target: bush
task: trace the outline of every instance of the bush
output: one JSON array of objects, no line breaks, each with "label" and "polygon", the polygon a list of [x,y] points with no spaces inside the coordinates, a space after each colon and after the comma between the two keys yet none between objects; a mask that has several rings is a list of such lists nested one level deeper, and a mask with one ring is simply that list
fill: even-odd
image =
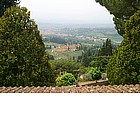
[{"label": "bush", "polygon": [[101,73],[100,69],[96,67],[96,68],[91,67],[88,73],[89,76],[87,77],[91,76],[92,77],[88,79],[97,80],[101,79]]},{"label": "bush", "polygon": [[76,80],[73,74],[69,73],[66,73],[56,79],[56,86],[66,86],[73,85],[74,84]]}]

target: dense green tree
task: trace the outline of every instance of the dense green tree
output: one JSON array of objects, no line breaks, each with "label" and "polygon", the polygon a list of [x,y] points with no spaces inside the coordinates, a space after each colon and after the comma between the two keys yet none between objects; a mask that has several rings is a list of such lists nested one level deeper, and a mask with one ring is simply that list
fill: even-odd
[{"label": "dense green tree", "polygon": [[20,2],[20,0],[1,0],[0,3],[0,18],[2,16],[8,7],[15,6],[19,4]]},{"label": "dense green tree", "polygon": [[125,30],[124,39],[119,47],[115,52],[113,55],[113,57],[111,58],[107,67],[107,71],[108,77],[110,84],[133,84],[140,83],[140,79],[139,81],[140,75],[140,11],[138,11],[132,16],[130,18],[126,23],[125,26]]},{"label": "dense green tree", "polygon": [[1,62],[0,69],[0,86],[33,86],[31,85],[38,86],[42,86],[46,85],[49,86],[54,80],[53,72],[50,65],[48,61],[48,56],[45,50],[45,46],[37,26],[34,21],[30,19],[30,13],[26,8],[14,7],[9,7],[11,8],[7,8],[6,12],[4,14],[0,19],[0,64]]},{"label": "dense green tree", "polygon": [[56,86],[67,86],[74,85],[76,80],[73,74],[71,73],[66,73],[62,75],[56,79]]},{"label": "dense green tree", "polygon": [[94,49],[89,49],[83,53],[81,54],[83,55],[78,57],[78,61],[81,62],[82,65],[86,67],[90,66],[93,67],[100,67],[101,71],[105,71],[106,67],[107,64],[109,59],[110,59],[110,57],[112,54],[112,49],[111,40],[107,39],[105,43],[104,42],[103,47],[100,48],[99,51],[96,52]]},{"label": "dense green tree", "polygon": [[99,49],[98,56],[112,56],[112,52],[113,48],[112,47],[111,40],[110,39],[106,39],[106,40],[103,44],[103,46]]},{"label": "dense green tree", "polygon": [[90,50],[89,49],[82,54],[81,64],[84,66],[88,67],[90,62],[90,60],[89,56],[91,56]]},{"label": "dense green tree", "polygon": [[139,10],[140,10],[140,0],[96,0],[97,3],[98,1],[101,5],[106,7],[110,13],[114,15],[114,18],[113,19],[116,26],[116,28],[119,34],[122,35],[124,34],[124,28],[126,20],[128,20],[133,14]]},{"label": "dense green tree", "polygon": [[112,57],[109,56],[97,56],[99,57],[94,57],[90,60],[92,60],[89,65],[91,67],[96,67],[100,68],[101,72],[106,72],[106,67],[110,58]]}]

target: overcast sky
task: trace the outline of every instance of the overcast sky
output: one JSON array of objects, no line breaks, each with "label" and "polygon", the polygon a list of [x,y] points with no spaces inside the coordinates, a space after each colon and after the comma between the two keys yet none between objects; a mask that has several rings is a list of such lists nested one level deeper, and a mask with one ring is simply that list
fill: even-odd
[{"label": "overcast sky", "polygon": [[112,24],[112,18],[113,16],[109,14],[109,12],[103,7],[97,3],[96,4],[95,0],[21,0],[21,4],[19,5],[27,7],[31,12],[31,18],[36,19],[34,20],[38,22],[55,23],[76,23],[81,24],[79,23],[86,24],[98,24],[96,23],[103,24]]}]

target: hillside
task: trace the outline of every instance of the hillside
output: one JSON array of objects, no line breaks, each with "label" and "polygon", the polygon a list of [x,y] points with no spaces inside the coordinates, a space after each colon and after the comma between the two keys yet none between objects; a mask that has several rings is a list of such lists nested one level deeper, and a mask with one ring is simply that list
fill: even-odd
[{"label": "hillside", "polygon": [[[59,25],[55,25],[51,24],[48,26],[48,24],[47,24],[42,25],[41,23],[40,28],[40,30],[42,34],[44,42],[45,42],[46,49],[54,58],[55,59],[70,59],[77,58],[82,55],[82,52],[89,49],[95,52],[93,53],[96,55],[99,49],[100,48],[101,48],[103,44],[106,40],[107,38],[111,39],[113,49],[114,48],[118,47],[122,39],[122,38],[113,27],[105,26],[100,27],[91,25],[86,25],[81,26],[71,25],[64,26]],[[73,49],[69,49],[69,51],[67,51],[68,49],[68,47]],[[80,44],[80,46],[77,45]]]}]

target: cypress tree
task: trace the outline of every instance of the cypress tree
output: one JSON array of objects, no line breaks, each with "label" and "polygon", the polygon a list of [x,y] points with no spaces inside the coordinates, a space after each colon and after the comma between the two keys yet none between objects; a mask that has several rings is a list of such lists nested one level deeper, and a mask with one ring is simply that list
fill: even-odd
[{"label": "cypress tree", "polygon": [[6,12],[4,14],[0,19],[0,51],[1,49],[0,58],[1,63],[0,68],[0,86],[43,86],[45,85],[49,86],[54,80],[53,72],[50,65],[48,61],[48,55],[45,50],[45,46],[37,26],[34,21],[30,19],[30,13],[26,8],[16,7],[9,7],[11,8],[7,8]]},{"label": "cypress tree", "polygon": [[0,18],[2,16],[8,7],[15,6],[19,4],[20,2],[20,0],[1,0],[0,3]]},{"label": "cypress tree", "polygon": [[140,83],[140,23],[140,11],[138,11],[132,16],[130,18],[126,23],[125,26],[125,30],[124,39],[119,47],[115,52],[113,55],[113,57],[111,58],[107,67],[107,71],[108,77],[110,84],[135,84]]}]

